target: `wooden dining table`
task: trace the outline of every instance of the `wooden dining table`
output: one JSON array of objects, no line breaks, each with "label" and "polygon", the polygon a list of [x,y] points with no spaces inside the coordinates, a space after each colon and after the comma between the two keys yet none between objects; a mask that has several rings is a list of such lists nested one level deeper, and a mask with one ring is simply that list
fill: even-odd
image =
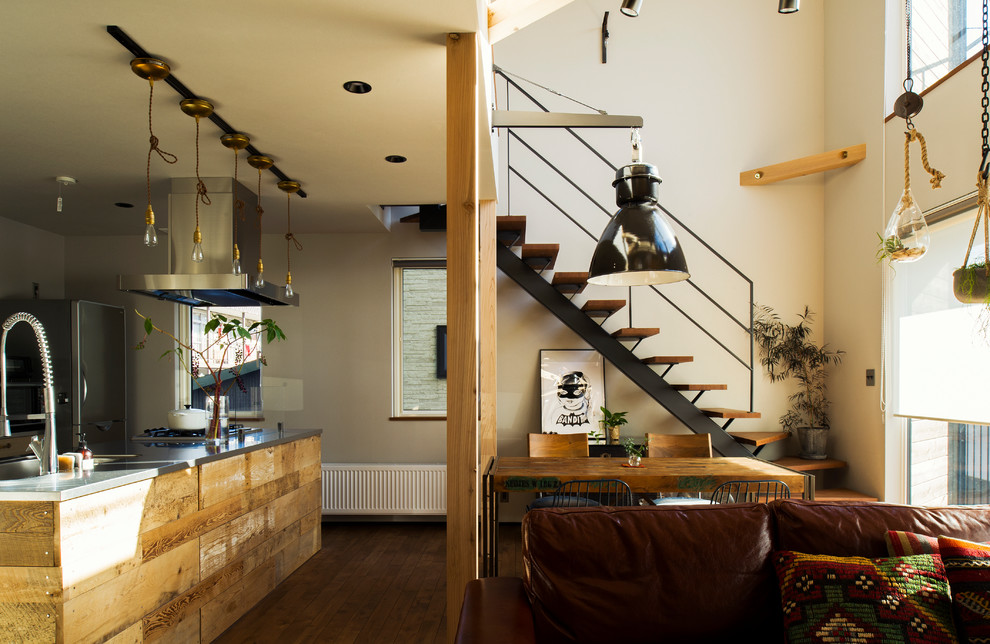
[{"label": "wooden dining table", "polygon": [[483,576],[496,576],[498,572],[498,497],[500,493],[536,492],[551,493],[565,481],[576,480],[619,479],[628,484],[633,493],[682,493],[695,494],[710,493],[727,481],[780,480],[788,485],[792,496],[813,499],[814,487],[812,475],[755,458],[737,457],[694,458],[643,458],[640,467],[630,467],[624,458],[559,457],[496,457],[491,460],[483,476],[483,521],[482,558]]}]

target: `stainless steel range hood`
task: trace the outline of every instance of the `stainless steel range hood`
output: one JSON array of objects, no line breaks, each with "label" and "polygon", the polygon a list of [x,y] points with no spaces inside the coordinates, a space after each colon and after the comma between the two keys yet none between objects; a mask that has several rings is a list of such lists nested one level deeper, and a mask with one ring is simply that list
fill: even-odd
[{"label": "stainless steel range hood", "polygon": [[196,179],[192,178],[172,179],[172,189],[169,199],[169,274],[119,275],[119,289],[192,306],[275,306],[299,304],[299,294],[285,297],[284,286],[266,281],[263,287],[255,287],[254,280],[259,248],[256,220],[257,195],[238,182],[237,195],[244,203],[245,221],[239,222],[237,233],[242,267],[246,272],[236,276],[230,271],[234,229],[233,178],[204,178],[211,205],[199,205],[199,219],[205,258],[202,263],[191,262],[192,237],[195,226]]}]

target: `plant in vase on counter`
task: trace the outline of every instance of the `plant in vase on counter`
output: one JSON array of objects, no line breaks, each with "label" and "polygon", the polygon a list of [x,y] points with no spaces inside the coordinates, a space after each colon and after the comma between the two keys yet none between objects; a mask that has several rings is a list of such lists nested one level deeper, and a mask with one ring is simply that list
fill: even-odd
[{"label": "plant in vase on counter", "polygon": [[840,364],[845,352],[817,344],[811,339],[813,314],[807,305],[795,326],[783,323],[773,309],[767,306],[755,305],[753,336],[760,351],[761,361],[773,383],[793,378],[799,383],[799,389],[788,398],[792,408],[779,419],[783,429],[789,433],[796,429],[801,446],[801,458],[825,459],[825,441],[830,424],[828,413],[829,405],[826,387],[826,366]]},{"label": "plant in vase on counter", "polygon": [[[266,364],[261,348],[263,342],[270,343],[285,340],[286,336],[277,324],[269,318],[247,324],[239,318],[212,312],[203,329],[204,343],[199,347],[181,340],[171,333],[154,324],[151,319],[135,311],[144,321],[144,336],[134,349],[145,349],[151,334],[158,333],[172,340],[177,346],[162,353],[159,358],[175,358],[212,403],[212,418],[208,419],[207,439],[215,439],[219,437],[221,426],[221,400],[235,384],[243,390],[244,385],[241,379],[241,371],[249,361],[257,360],[262,364]],[[201,377],[201,371],[205,369],[205,377]]]}]

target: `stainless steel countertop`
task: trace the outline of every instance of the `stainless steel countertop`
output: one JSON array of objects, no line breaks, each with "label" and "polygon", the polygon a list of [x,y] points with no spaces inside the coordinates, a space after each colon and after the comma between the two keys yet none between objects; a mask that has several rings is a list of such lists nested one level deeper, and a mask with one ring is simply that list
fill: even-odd
[{"label": "stainless steel countertop", "polygon": [[94,470],[67,472],[13,480],[0,481],[0,501],[62,501],[153,478],[158,475],[181,470],[232,456],[321,434],[323,430],[282,430],[266,429],[259,432],[249,433],[216,445],[161,444],[130,441],[120,444],[91,444],[95,458],[114,455],[134,455],[133,457],[117,459],[106,464],[97,464]]}]

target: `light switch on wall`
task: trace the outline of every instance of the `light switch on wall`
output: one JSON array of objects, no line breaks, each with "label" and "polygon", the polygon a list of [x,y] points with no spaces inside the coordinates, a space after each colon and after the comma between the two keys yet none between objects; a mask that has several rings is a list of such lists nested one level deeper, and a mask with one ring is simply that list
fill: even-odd
[{"label": "light switch on wall", "polygon": [[875,386],[875,369],[866,369],[866,386],[871,386],[869,387]]}]

